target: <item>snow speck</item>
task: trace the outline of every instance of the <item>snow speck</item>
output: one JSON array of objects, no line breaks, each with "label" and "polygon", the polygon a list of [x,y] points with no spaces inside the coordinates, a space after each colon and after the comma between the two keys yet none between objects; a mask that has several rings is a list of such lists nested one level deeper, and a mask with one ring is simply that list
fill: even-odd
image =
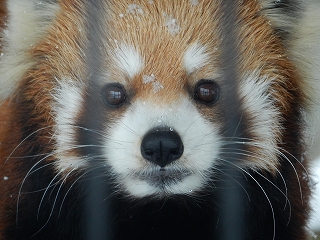
[{"label": "snow speck", "polygon": [[167,16],[167,17],[165,24],[166,28],[167,26],[167,31],[173,36],[177,35],[180,31],[181,27],[180,29],[180,21],[176,19],[171,16]]},{"label": "snow speck", "polygon": [[142,80],[144,84],[151,83],[149,82],[154,82],[155,80],[156,79],[154,74],[150,74],[152,75],[143,75],[143,76]]},{"label": "snow speck", "polygon": [[134,14],[143,14],[144,12],[142,6],[141,6],[137,4],[129,4],[127,8],[127,13]]},{"label": "snow speck", "polygon": [[153,83],[152,81],[153,92],[155,92],[155,93],[163,89],[164,89],[164,87],[160,82],[156,81],[154,81]]},{"label": "snow speck", "polygon": [[4,176],[3,180],[4,179],[6,182],[9,178],[6,176]]},{"label": "snow speck", "polygon": [[[161,123],[162,121],[163,123],[164,117],[163,116],[159,116],[157,119],[157,122]],[[157,131],[158,131],[158,130],[157,129]]]},{"label": "snow speck", "polygon": [[142,80],[143,83],[146,84],[152,84],[153,92],[155,93],[163,89],[165,87],[158,81],[156,81],[156,76],[153,74],[149,75],[143,75]]},{"label": "snow speck", "polygon": [[119,14],[119,17],[122,18],[124,17],[124,14]]},{"label": "snow speck", "polygon": [[199,0],[190,0],[190,4],[194,6],[195,6],[199,4]]}]

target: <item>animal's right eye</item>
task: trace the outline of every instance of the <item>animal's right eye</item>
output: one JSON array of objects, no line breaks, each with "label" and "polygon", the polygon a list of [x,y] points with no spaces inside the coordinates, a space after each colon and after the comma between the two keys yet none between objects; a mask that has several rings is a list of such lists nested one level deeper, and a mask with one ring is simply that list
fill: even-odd
[{"label": "animal's right eye", "polygon": [[115,83],[111,84],[108,84],[108,85],[104,87],[102,94],[103,99],[105,104],[111,107],[118,107],[122,105],[126,100],[126,93],[124,88],[121,84]]}]

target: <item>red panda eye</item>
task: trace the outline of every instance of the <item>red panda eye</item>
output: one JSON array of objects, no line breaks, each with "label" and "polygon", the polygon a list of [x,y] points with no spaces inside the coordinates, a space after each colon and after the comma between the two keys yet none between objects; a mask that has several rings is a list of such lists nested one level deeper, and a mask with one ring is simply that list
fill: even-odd
[{"label": "red panda eye", "polygon": [[196,86],[195,94],[195,98],[201,102],[207,104],[211,104],[216,103],[219,98],[220,92],[220,88],[218,84],[212,81],[203,79],[201,80],[200,80]]},{"label": "red panda eye", "polygon": [[124,87],[121,85],[116,83],[114,84],[110,84],[106,86],[103,90],[103,99],[106,105],[113,107],[116,107],[121,105],[125,102],[126,98],[126,95]]}]

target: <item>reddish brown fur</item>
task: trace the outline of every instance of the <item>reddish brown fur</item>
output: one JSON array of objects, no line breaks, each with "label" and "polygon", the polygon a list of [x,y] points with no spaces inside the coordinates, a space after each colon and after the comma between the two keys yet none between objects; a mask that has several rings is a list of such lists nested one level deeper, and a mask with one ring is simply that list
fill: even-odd
[{"label": "reddish brown fur", "polygon": [[[0,104],[0,161],[0,187],[1,191],[0,204],[0,210],[1,216],[8,211],[7,206],[9,198],[6,197],[10,191],[9,186],[4,180],[4,176],[11,177],[12,173],[12,169],[16,166],[9,166],[9,163],[4,167],[5,156],[9,155],[6,150],[11,148],[11,144],[9,143],[7,138],[8,132],[12,127],[12,123],[11,125],[10,118],[11,112],[9,108],[9,102]],[[4,1],[0,1],[0,25],[1,31],[4,26],[4,21],[6,17],[6,13],[4,3]],[[5,227],[5,219],[0,218],[0,238],[2,238],[1,230]],[[1,37],[0,39],[0,45],[1,43]],[[8,204],[14,204],[13,202]],[[0,52],[1,50],[1,45],[0,46]]]},{"label": "reddish brown fur", "polygon": [[[14,115],[13,108],[14,110],[13,104],[7,101],[0,106],[0,170],[0,187],[1,191],[0,204],[0,239],[2,239],[2,230],[6,228],[7,222],[4,216],[11,215],[16,206],[17,198],[18,188],[24,175],[20,175],[20,171],[19,169],[20,165],[16,161],[12,161],[7,158],[12,153],[12,149],[18,145],[21,134],[18,130],[22,127],[16,123],[12,121]],[[12,154],[12,158],[20,156],[18,151]]]}]

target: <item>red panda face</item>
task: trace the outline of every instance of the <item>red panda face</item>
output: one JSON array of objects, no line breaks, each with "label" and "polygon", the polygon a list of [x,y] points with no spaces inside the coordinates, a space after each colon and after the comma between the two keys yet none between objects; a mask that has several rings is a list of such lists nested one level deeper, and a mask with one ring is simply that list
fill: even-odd
[{"label": "red panda face", "polygon": [[[276,93],[270,88],[279,80],[285,78],[272,61],[276,58],[267,48],[255,49],[262,41],[272,41],[272,48],[277,44],[267,30],[263,35],[255,29],[255,25],[261,24],[268,29],[267,21],[262,18],[253,20],[242,19],[252,29],[238,32],[240,36],[245,36],[239,47],[243,54],[250,54],[240,65],[239,84],[237,92],[240,101],[241,115],[237,123],[242,126],[244,121],[250,121],[250,127],[245,126],[242,135],[228,140],[224,135],[226,118],[224,108],[228,108],[224,102],[228,97],[229,88],[224,82],[221,61],[221,32],[219,24],[220,18],[218,14],[219,4],[213,1],[172,3],[140,1],[134,4],[123,4],[116,1],[111,3],[104,19],[106,30],[102,35],[102,66],[94,81],[82,79],[83,75],[67,76],[60,72],[51,93],[53,97],[51,114],[54,120],[53,138],[56,142],[54,154],[56,158],[54,165],[57,172],[72,171],[86,167],[91,158],[98,157],[103,166],[109,169],[118,188],[135,197],[153,196],[162,197],[174,194],[192,194],[210,185],[211,176],[219,173],[216,166],[224,161],[222,155],[231,150],[228,146],[235,143],[244,148],[238,155],[241,168],[262,169],[273,172],[277,169],[278,162],[277,157],[278,151],[277,140],[281,131],[279,101],[272,96]],[[96,148],[90,156],[81,156],[75,149],[97,144]],[[81,142],[81,135],[88,131],[100,139],[93,143],[88,139]],[[250,46],[250,34],[254,34],[255,45]],[[88,122],[99,122],[95,129]],[[258,7],[250,3],[246,3],[253,10]],[[65,48],[61,42],[57,49]],[[96,106],[86,103],[94,101]],[[69,52],[73,46],[68,46]]]},{"label": "red panda face", "polygon": [[[7,9],[0,4],[0,19],[6,19],[1,37],[0,72],[0,179],[0,233],[0,239],[83,239],[92,233],[103,234],[110,228],[110,236],[103,239],[236,239],[224,236],[230,232],[241,239],[306,239],[305,226],[308,213],[309,180],[303,160],[305,119],[306,85],[292,62],[293,56],[303,55],[301,62],[307,58],[301,51],[307,42],[314,44],[314,40],[303,41],[292,36],[298,32],[308,32],[305,15],[301,1],[240,0],[227,4],[228,0],[98,0],[5,0]],[[302,76],[308,80],[319,74],[304,69]],[[299,52],[295,55],[288,50],[294,45]],[[237,231],[229,231],[230,221]],[[302,17],[304,25],[298,25]]]}]

